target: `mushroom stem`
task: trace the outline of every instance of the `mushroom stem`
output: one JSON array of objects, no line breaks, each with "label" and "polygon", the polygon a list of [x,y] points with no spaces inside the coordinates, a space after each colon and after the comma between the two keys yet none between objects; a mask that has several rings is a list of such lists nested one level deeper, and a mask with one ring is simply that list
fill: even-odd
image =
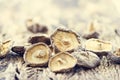
[{"label": "mushroom stem", "polygon": [[70,44],[68,40],[62,40],[63,44],[65,45],[69,45]]},{"label": "mushroom stem", "polygon": [[39,51],[36,51],[36,56],[37,58],[41,58],[45,56],[45,51],[41,50],[37,50]]},{"label": "mushroom stem", "polygon": [[57,61],[61,64],[65,64],[66,62],[66,61],[60,58],[59,57]]}]

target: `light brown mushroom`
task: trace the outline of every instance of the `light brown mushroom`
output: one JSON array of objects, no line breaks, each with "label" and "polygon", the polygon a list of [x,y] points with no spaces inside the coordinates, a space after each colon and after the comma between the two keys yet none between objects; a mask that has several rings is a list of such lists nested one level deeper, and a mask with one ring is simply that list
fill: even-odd
[{"label": "light brown mushroom", "polygon": [[100,59],[95,53],[87,51],[79,51],[81,52],[76,52],[72,53],[77,59],[77,64],[80,66],[88,68],[93,68],[99,65],[100,63]]},{"label": "light brown mushroom", "polygon": [[51,54],[49,47],[44,43],[38,43],[31,46],[31,47],[27,49],[24,55],[24,59],[27,64],[31,66],[45,66],[47,64],[50,57],[50,52]]},{"label": "light brown mushroom", "polygon": [[78,38],[78,35],[75,35],[77,34],[72,31],[63,29],[57,29],[53,34],[51,37],[51,40],[53,44],[58,51],[71,51],[78,47],[79,45],[80,47],[80,42]]},{"label": "light brown mushroom", "polygon": [[6,56],[8,54],[13,43],[11,40],[7,40],[9,41],[6,41],[0,44],[0,58],[2,58]]},{"label": "light brown mushroom", "polygon": [[77,61],[77,59],[67,52],[61,52],[59,53],[54,56],[49,60],[49,64],[48,65],[50,70],[54,72],[63,72],[68,71],[76,65]]},{"label": "light brown mushroom", "polygon": [[112,49],[112,44],[110,42],[101,40],[99,39],[92,39],[94,38],[87,40],[85,43],[85,49],[90,51],[94,51],[93,52],[102,54],[103,53],[104,54],[111,51]]}]

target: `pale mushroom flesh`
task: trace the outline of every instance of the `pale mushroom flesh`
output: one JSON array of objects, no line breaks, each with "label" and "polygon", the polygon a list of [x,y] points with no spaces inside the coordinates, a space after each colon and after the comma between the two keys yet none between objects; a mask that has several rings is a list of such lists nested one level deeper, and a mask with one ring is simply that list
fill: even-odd
[{"label": "pale mushroom flesh", "polygon": [[104,41],[97,39],[90,39],[86,41],[85,46],[86,50],[94,51],[95,52],[110,52],[112,50],[112,46],[110,42],[106,41]]},{"label": "pale mushroom flesh", "polygon": [[24,56],[25,61],[29,63],[30,64],[32,64],[35,65],[33,64],[38,65],[46,64],[48,62],[50,55],[50,50],[48,46],[42,43],[38,43],[40,44],[36,44],[32,46],[32,47],[27,50]]},{"label": "pale mushroom flesh", "polygon": [[0,57],[4,57],[9,51],[12,45],[12,41],[10,40],[7,41],[0,44]]},{"label": "pale mushroom flesh", "polygon": [[69,51],[74,49],[78,47],[80,44],[78,37],[76,34],[70,31],[66,31],[59,29],[52,35],[52,41],[55,46],[55,48],[56,46],[58,50],[61,51]]},{"label": "pale mushroom flesh", "polygon": [[66,52],[63,52],[59,53],[52,57],[49,62],[49,69],[50,67],[51,71],[56,72],[60,72],[68,70],[72,68],[76,65],[77,61],[77,59],[68,53]]}]

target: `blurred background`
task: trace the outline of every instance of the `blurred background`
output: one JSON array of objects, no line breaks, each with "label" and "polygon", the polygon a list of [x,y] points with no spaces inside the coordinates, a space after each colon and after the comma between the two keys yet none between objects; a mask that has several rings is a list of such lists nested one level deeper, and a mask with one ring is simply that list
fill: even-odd
[{"label": "blurred background", "polygon": [[[91,22],[93,22],[96,28],[96,29],[104,31],[100,34],[102,35],[103,34],[105,36],[100,38],[105,39],[107,38],[105,37],[110,37],[106,39],[109,40],[115,39],[112,37],[115,35],[113,29],[119,27],[120,23],[119,22],[120,18],[120,14],[119,5],[120,1],[118,0],[0,0],[0,35],[1,41],[5,39],[9,39],[9,38],[15,41],[17,42],[15,43],[20,43],[25,40],[22,40],[28,35],[25,23],[27,19],[32,19],[37,22],[44,25],[48,26],[49,30],[49,36],[57,27],[62,26],[64,26],[69,28],[81,34],[84,32]],[[117,42],[116,41],[112,41],[115,42],[117,45]]]}]

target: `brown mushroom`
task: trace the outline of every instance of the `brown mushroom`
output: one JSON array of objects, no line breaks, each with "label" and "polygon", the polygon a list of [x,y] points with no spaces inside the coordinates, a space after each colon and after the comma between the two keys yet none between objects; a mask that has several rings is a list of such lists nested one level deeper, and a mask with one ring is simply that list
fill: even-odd
[{"label": "brown mushroom", "polygon": [[6,56],[10,50],[11,47],[13,42],[10,40],[3,42],[0,46],[0,58],[2,58]]},{"label": "brown mushroom", "polygon": [[111,62],[115,63],[120,64],[120,48],[119,48],[113,52],[113,55],[112,52],[109,56],[108,54],[108,58],[109,58]]},{"label": "brown mushroom", "polygon": [[50,57],[50,50],[48,46],[44,43],[38,43],[31,46],[31,47],[27,49],[24,55],[24,59],[27,64],[31,66],[45,66],[47,64]]},{"label": "brown mushroom", "polygon": [[51,37],[51,40],[53,44],[58,51],[71,51],[78,47],[79,45],[80,47],[80,42],[78,38],[78,35],[72,31],[63,29],[57,29],[53,34]]},{"label": "brown mushroom", "polygon": [[47,33],[48,32],[48,28],[46,26],[42,25],[38,24],[40,23],[35,23],[32,19],[28,19],[30,20],[27,20],[26,25],[28,30],[33,33]]},{"label": "brown mushroom", "polygon": [[85,43],[85,49],[96,53],[99,55],[105,55],[112,50],[112,46],[110,42],[101,40],[99,39],[92,39],[94,38],[87,40]]},{"label": "brown mushroom", "polygon": [[100,63],[100,59],[97,55],[92,52],[84,51],[80,51],[82,52],[76,52],[72,53],[77,59],[77,64],[80,66],[88,68],[93,68],[99,65]]},{"label": "brown mushroom", "polygon": [[11,49],[12,51],[20,55],[21,56],[23,56],[26,49],[24,46],[13,46]]},{"label": "brown mushroom", "polygon": [[98,38],[99,37],[99,33],[97,32],[93,32],[88,34],[83,35],[83,38],[87,39],[94,38]]},{"label": "brown mushroom", "polygon": [[96,30],[93,23],[91,23],[89,27],[87,28],[89,28],[87,33],[83,35],[83,38],[87,39],[94,38],[98,38],[99,36],[99,34]]},{"label": "brown mushroom", "polygon": [[28,42],[32,44],[38,43],[40,42],[47,43],[45,44],[50,45],[51,44],[50,39],[48,36],[42,35],[40,36],[33,36],[29,38]]},{"label": "brown mushroom", "polygon": [[77,62],[77,59],[67,52],[61,52],[55,55],[49,60],[49,64],[48,65],[50,70],[54,72],[65,72],[69,70],[75,66]]}]

